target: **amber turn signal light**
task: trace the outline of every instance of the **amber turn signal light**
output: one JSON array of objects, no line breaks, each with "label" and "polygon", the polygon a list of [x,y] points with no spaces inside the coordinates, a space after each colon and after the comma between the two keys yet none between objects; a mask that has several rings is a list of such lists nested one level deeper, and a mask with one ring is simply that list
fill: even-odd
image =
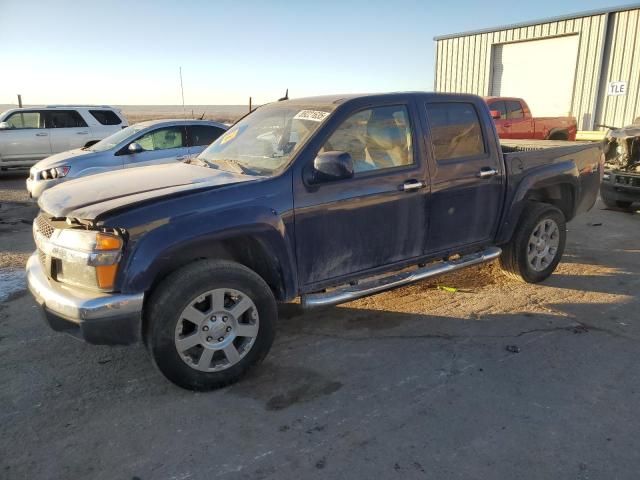
[{"label": "amber turn signal light", "polygon": [[122,240],[118,237],[112,235],[101,233],[96,234],[96,250],[116,250],[122,248]]},{"label": "amber turn signal light", "polygon": [[110,289],[114,287],[118,264],[112,265],[102,265],[96,266],[96,275],[98,287],[102,289]]}]

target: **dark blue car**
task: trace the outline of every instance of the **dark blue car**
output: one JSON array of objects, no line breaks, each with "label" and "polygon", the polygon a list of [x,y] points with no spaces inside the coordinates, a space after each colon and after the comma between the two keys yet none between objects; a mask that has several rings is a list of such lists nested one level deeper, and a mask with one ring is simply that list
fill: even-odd
[{"label": "dark blue car", "polygon": [[499,257],[504,271],[526,282],[539,282],[551,275],[561,258],[566,240],[566,222],[594,206],[602,173],[602,153],[599,144],[546,149],[541,142],[500,145],[487,105],[477,96],[419,93],[395,93],[378,95],[330,96],[285,101],[263,106],[237,123],[190,163],[146,167],[74,180],[46,191],[39,201],[41,212],[33,224],[37,248],[27,265],[29,286],[53,329],[68,332],[96,344],[127,344],[143,339],[161,373],[178,385],[193,389],[210,389],[232,383],[266,356],[274,338],[277,313],[276,303],[300,298],[304,307],[333,305]]}]

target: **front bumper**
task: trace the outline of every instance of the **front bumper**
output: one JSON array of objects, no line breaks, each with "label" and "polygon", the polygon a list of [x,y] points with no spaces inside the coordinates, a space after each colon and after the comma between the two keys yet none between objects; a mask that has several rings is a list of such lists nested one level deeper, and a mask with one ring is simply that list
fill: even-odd
[{"label": "front bumper", "polygon": [[39,198],[42,193],[46,190],[67,180],[67,178],[63,177],[55,179],[43,180],[35,180],[30,177],[26,181],[26,188],[29,193],[30,198],[35,199]]},{"label": "front bumper", "polygon": [[28,287],[43,311],[46,321],[53,330],[65,332],[93,344],[111,345],[136,343],[141,337],[141,323],[144,293],[129,295],[85,291],[69,287],[49,279],[46,275],[37,254],[35,252],[29,259],[26,267]]},{"label": "front bumper", "polygon": [[[611,181],[603,181],[601,184],[601,196],[605,196],[612,200],[630,202],[640,202],[640,187],[630,185],[621,183],[615,183]],[[637,179],[639,176],[626,176],[612,173],[611,176],[616,175],[620,177]]]}]

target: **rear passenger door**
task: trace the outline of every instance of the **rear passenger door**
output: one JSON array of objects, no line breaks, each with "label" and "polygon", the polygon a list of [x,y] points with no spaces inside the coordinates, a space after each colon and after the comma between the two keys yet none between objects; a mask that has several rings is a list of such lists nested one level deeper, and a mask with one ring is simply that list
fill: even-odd
[{"label": "rear passenger door", "polygon": [[494,134],[492,129],[487,129],[488,121],[481,123],[478,107],[474,102],[457,101],[427,101],[425,110],[429,133],[428,137],[434,161],[432,177],[432,189],[430,206],[429,251],[433,253],[442,251],[452,253],[461,247],[491,243],[495,235],[502,206],[504,190],[502,165],[497,152],[495,142],[490,140]]},{"label": "rear passenger door", "polygon": [[190,157],[195,157],[225,132],[225,129],[210,125],[187,125],[188,153]]},{"label": "rear passenger door", "polygon": [[74,110],[50,110],[46,112],[46,124],[49,130],[52,152],[57,153],[73,149],[84,147],[88,141],[89,135],[89,128],[87,124],[80,114]]},{"label": "rear passenger door", "polygon": [[133,153],[129,153],[126,146],[118,153],[124,155],[124,167],[128,168],[174,162],[184,160],[188,158],[188,149],[186,139],[186,131],[184,126],[178,126],[162,127],[146,132],[133,141],[137,143],[143,148],[143,152]]}]

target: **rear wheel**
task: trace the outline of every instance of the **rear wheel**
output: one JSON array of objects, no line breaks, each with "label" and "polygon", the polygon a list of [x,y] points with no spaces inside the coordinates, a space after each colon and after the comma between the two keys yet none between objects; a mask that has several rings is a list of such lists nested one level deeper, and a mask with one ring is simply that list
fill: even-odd
[{"label": "rear wheel", "polygon": [[147,346],[157,368],[172,382],[184,388],[196,390],[207,390],[221,387],[236,381],[266,356],[273,342],[277,313],[276,302],[269,286],[255,272],[237,263],[225,261],[202,261],[186,267],[171,275],[158,287],[148,302],[145,337]]},{"label": "rear wheel", "polygon": [[504,246],[500,261],[501,268],[509,276],[528,283],[538,283],[549,277],[557,267],[564,251],[566,240],[566,223],[564,215],[559,209],[551,205],[543,203],[530,203],[523,214],[516,230],[510,242]]}]

